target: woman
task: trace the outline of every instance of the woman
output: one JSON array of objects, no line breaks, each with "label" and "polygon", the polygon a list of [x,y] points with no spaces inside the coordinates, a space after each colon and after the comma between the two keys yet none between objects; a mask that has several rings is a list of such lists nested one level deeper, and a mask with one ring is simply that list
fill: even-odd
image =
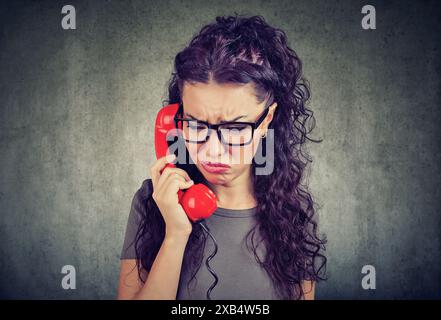
[{"label": "woman", "polygon": [[[284,31],[269,26],[261,16],[245,17],[244,16],[217,17],[215,22],[204,27],[175,58],[175,71],[170,82],[168,104],[180,103],[179,117],[185,135],[196,131],[196,138],[185,137],[186,152],[192,158],[193,164],[178,164],[176,168],[163,168],[174,157],[161,157],[151,167],[151,179],[145,180],[133,199],[121,259],[121,266],[118,299],[205,299],[205,293],[214,280],[202,263],[214,249],[200,225],[189,220],[178,201],[177,192],[200,182],[204,183],[216,194],[218,209],[206,221],[219,246],[218,253],[210,262],[220,281],[210,294],[215,299],[313,299],[315,282],[322,280],[326,259],[323,254],[325,240],[318,238],[312,196],[301,185],[301,179],[308,160],[301,148],[307,138],[305,123],[313,114],[305,105],[310,96],[307,83],[302,77],[302,64],[294,51],[287,46],[287,39]],[[267,170],[255,161],[257,155],[266,150]],[[230,138],[239,132],[241,144],[232,144]],[[207,126],[222,123],[228,125],[209,130]]]}]

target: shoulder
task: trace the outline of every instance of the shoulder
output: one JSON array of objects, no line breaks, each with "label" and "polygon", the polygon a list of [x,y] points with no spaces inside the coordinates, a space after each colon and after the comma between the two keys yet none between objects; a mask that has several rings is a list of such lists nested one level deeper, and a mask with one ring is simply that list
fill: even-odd
[{"label": "shoulder", "polygon": [[138,230],[146,216],[146,203],[153,190],[152,186],[151,179],[145,179],[135,193],[133,197],[126,227],[123,248],[121,252],[121,259],[136,259],[137,256],[134,245],[136,241],[136,238]]},{"label": "shoulder", "polygon": [[136,212],[138,213],[142,212],[146,202],[153,192],[153,188],[151,179],[145,179],[135,193],[132,200],[131,209],[132,212]]},{"label": "shoulder", "polygon": [[134,198],[134,200],[139,200],[144,201],[150,197],[153,192],[153,189],[152,180],[148,178],[149,179],[145,179],[135,193]]},{"label": "shoulder", "polygon": [[153,189],[152,180],[149,178],[143,181],[139,189],[137,190],[135,195],[143,199],[146,199],[150,197],[153,191]]}]

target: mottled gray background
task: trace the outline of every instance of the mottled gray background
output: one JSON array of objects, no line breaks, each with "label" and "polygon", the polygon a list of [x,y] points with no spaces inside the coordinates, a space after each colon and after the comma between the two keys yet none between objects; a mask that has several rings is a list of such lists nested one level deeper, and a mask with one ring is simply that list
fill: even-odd
[{"label": "mottled gray background", "polygon": [[[156,2],[126,1],[8,2],[0,6],[0,103],[1,107],[0,174],[0,298],[114,299],[117,286],[120,250],[132,196],[148,174],[148,167],[154,160],[152,127],[155,115],[166,95],[166,84],[171,74],[173,58],[200,28],[216,16],[235,13],[261,14],[272,24],[285,30],[294,49],[304,62],[304,71],[311,84],[312,96],[311,104],[316,120],[312,138],[324,138],[324,143],[309,145],[313,160],[308,177],[320,218],[321,230],[328,236],[329,280],[317,287],[317,298],[441,298],[440,138],[440,11],[436,1],[161,1]],[[375,265],[377,273],[377,290],[366,291],[361,288],[361,267],[367,264]],[[361,29],[361,6],[372,3],[377,8],[377,30]],[[73,3],[77,12],[77,30],[61,29],[61,6]],[[61,268],[69,263],[77,269],[77,290],[61,289]]]}]

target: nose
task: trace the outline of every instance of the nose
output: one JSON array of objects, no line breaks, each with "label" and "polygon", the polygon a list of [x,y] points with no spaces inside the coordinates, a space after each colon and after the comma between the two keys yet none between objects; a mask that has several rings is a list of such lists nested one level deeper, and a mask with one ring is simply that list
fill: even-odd
[{"label": "nose", "polygon": [[207,156],[212,159],[219,159],[221,155],[225,152],[225,147],[227,147],[221,143],[223,142],[220,141],[216,131],[211,129],[211,133],[209,135],[208,139],[204,145],[205,148],[207,148],[206,153],[207,151]]}]

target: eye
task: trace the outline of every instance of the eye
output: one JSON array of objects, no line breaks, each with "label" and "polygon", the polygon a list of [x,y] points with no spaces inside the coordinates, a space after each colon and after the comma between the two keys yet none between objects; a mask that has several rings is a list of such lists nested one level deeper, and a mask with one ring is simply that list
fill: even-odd
[{"label": "eye", "polygon": [[195,130],[202,130],[206,129],[206,126],[202,124],[200,124],[196,121],[191,121],[187,122],[189,128]]},{"label": "eye", "polygon": [[247,129],[248,126],[247,125],[239,124],[229,124],[222,127],[222,129],[228,130],[241,131]]}]

